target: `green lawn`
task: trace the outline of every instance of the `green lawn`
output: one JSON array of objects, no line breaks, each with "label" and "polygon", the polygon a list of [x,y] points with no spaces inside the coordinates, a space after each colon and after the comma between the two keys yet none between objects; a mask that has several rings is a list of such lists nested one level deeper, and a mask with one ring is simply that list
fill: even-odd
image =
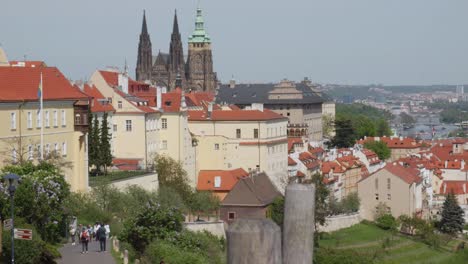
[{"label": "green lawn", "polygon": [[[389,232],[370,224],[359,224],[348,228],[323,235],[320,241],[320,247],[324,248],[328,248],[340,251],[354,252],[368,257],[374,259],[374,263],[396,264],[397,263],[447,263],[457,264],[468,263],[468,249],[457,253],[453,253],[452,249],[457,242],[453,241],[439,249],[434,249],[423,243],[403,235],[393,235]],[[386,247],[382,246],[386,243]]]},{"label": "green lawn", "polygon": [[147,174],[149,172],[141,170],[143,171],[121,171],[109,172],[107,176],[102,175],[98,176],[89,176],[89,186],[93,187],[98,185],[100,183],[105,182],[109,182],[121,180],[133,177],[140,176]]}]

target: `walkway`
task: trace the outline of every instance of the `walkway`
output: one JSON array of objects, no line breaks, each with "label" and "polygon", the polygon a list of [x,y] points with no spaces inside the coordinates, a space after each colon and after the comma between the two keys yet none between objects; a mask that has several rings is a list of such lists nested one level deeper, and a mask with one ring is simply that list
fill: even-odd
[{"label": "walkway", "polygon": [[99,242],[95,241],[89,243],[88,248],[89,250],[87,254],[81,254],[81,244],[77,243],[73,247],[70,242],[60,249],[60,253],[62,254],[62,258],[58,260],[58,264],[73,264],[88,263],[111,264],[117,264],[113,258],[110,253],[111,247],[111,243],[108,239],[106,249],[108,250],[105,252],[99,252]]}]

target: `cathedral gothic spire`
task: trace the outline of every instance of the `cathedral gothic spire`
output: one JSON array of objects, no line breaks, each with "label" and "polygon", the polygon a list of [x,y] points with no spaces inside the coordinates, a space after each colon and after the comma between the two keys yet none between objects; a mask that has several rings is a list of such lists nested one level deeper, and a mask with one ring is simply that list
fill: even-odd
[{"label": "cathedral gothic spire", "polygon": [[143,17],[142,28],[141,33],[139,38],[138,53],[137,60],[136,75],[136,79],[140,81],[151,80],[152,58],[152,49],[150,37],[148,33],[146,19],[145,11],[143,11]]},{"label": "cathedral gothic spire", "polygon": [[169,74],[170,79],[169,81],[170,89],[174,88],[176,84],[177,73],[181,75],[183,79],[182,82],[185,83],[185,64],[183,50],[183,46],[180,33],[178,24],[177,11],[175,11],[173,26],[173,30],[171,35],[170,50],[170,61]]}]

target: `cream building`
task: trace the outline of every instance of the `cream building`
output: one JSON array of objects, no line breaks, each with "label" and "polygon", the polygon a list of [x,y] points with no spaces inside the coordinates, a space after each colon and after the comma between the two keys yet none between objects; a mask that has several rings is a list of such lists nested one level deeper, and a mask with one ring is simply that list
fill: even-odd
[{"label": "cream building", "polygon": [[129,88],[140,87],[147,87],[147,84],[134,81],[128,78],[127,74],[116,71],[108,70],[110,71],[98,71],[94,72],[90,79],[90,85],[94,85],[99,91],[103,97],[108,99],[115,111],[112,120],[112,127],[113,155],[115,159],[125,162],[137,161],[141,169],[152,168],[154,157],[159,149],[159,139],[157,134],[160,112],[150,106],[147,100],[129,94]]},{"label": "cream building", "polygon": [[370,220],[374,220],[376,208],[379,203],[384,203],[387,207],[390,213],[395,217],[402,215],[412,216],[416,214],[422,213],[423,202],[422,185],[422,179],[418,170],[413,168],[405,167],[397,163],[389,163],[384,168],[369,176],[364,178],[358,182],[358,192],[361,203],[360,213],[362,218]]},{"label": "cream building", "polygon": [[229,170],[235,168],[242,168],[247,171],[256,170],[265,171],[279,189],[283,191],[288,179],[287,118],[263,108],[260,104],[254,105],[252,110],[242,110],[235,107],[221,106],[209,104],[208,109],[189,111],[189,129],[195,136],[197,146],[196,149],[197,171],[202,170]]},{"label": "cream building", "polygon": [[[62,170],[67,181],[71,186],[71,191],[88,191],[88,164],[86,144],[87,136],[87,127],[88,97],[78,89],[72,86],[62,73],[55,67],[25,67],[0,67],[0,120],[5,120],[4,125],[0,129],[0,148],[3,158],[0,162],[0,166],[7,164],[23,162],[30,160],[34,162],[41,158],[41,152],[46,160],[53,157],[62,165]],[[42,75],[43,83],[43,109],[41,113],[38,93],[38,89]],[[43,144],[41,147],[41,131],[43,131]]]}]

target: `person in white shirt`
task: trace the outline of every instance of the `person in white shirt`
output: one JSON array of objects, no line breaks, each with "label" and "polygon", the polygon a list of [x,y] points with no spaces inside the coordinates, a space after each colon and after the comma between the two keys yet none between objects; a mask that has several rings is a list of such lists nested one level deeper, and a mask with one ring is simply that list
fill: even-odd
[{"label": "person in white shirt", "polygon": [[110,235],[110,228],[109,224],[105,224],[104,227],[106,230],[106,239],[109,239]]}]

